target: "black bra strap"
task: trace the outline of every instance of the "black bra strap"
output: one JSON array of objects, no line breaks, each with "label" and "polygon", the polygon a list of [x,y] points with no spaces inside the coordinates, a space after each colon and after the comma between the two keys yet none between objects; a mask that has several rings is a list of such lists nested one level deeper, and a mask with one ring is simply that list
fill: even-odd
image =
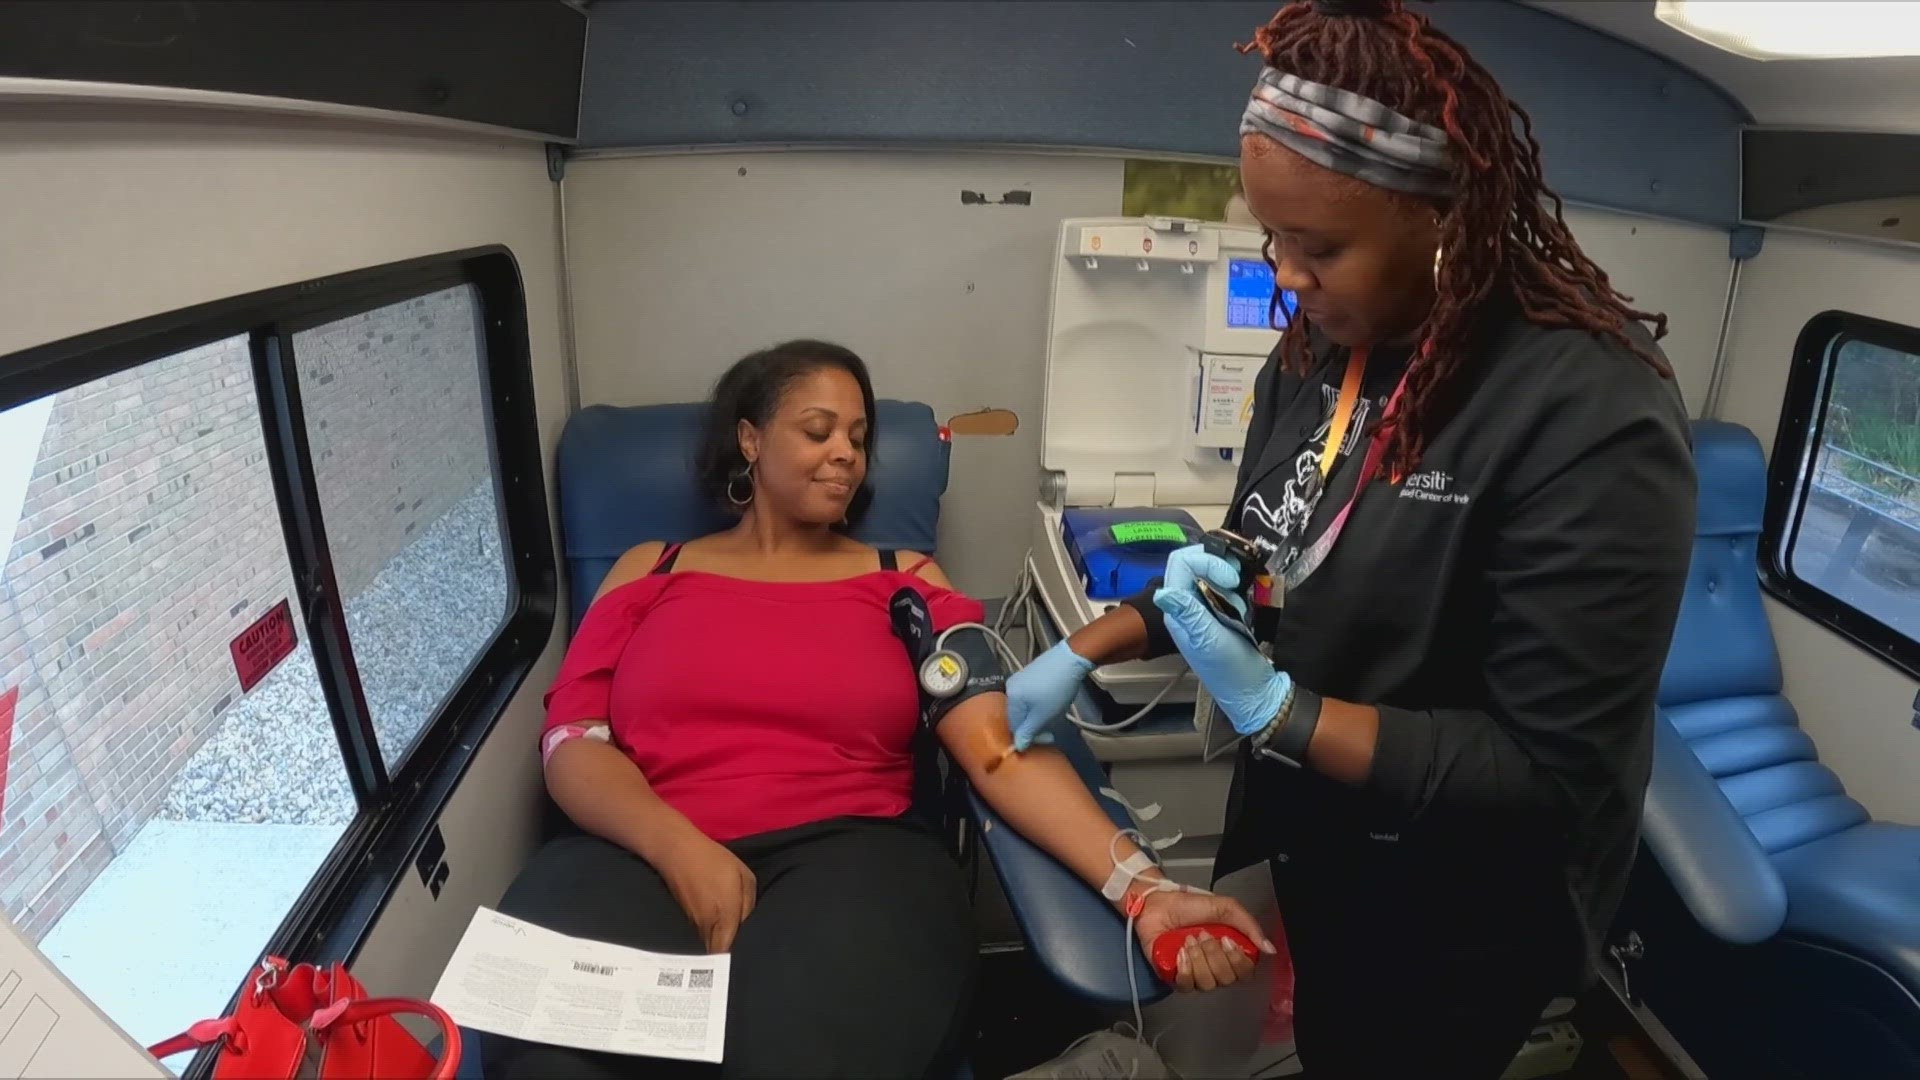
[{"label": "black bra strap", "polygon": [[680,553],[683,545],[677,544],[671,546],[662,558],[649,573],[654,574],[665,574],[670,572]]},{"label": "black bra strap", "polygon": [[880,549],[878,553],[882,571],[894,571],[898,570],[897,552],[891,549]]}]

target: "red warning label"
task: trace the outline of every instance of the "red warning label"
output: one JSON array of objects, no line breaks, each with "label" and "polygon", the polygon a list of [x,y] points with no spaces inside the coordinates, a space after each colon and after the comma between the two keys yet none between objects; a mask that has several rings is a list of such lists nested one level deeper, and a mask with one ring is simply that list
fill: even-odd
[{"label": "red warning label", "polygon": [[283,660],[293,652],[297,639],[289,601],[283,600],[233,640],[230,647],[237,675],[243,692],[249,691],[263,679]]},{"label": "red warning label", "polygon": [[4,807],[10,751],[19,692],[17,686],[7,690],[4,694],[0,694],[0,821],[4,821]]}]

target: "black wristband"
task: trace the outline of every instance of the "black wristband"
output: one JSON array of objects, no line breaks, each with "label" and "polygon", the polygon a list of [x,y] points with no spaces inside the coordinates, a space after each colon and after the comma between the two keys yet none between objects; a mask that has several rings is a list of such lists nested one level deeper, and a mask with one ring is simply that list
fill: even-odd
[{"label": "black wristband", "polygon": [[1292,699],[1285,716],[1259,751],[1263,755],[1294,767],[1305,767],[1308,750],[1320,715],[1322,700],[1319,696],[1296,685],[1292,692]]}]

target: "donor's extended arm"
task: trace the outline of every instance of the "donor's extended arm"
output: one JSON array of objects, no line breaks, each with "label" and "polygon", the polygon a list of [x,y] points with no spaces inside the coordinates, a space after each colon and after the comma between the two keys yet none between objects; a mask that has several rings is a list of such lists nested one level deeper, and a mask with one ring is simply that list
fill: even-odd
[{"label": "donor's extended arm", "polygon": [[[965,699],[942,716],[935,732],[982,799],[1011,827],[1097,891],[1107,884],[1117,862],[1135,855],[1140,848],[1117,831],[1064,754],[1045,746],[1012,755],[1005,693],[987,692]],[[1157,867],[1148,867],[1113,905],[1124,911],[1130,900],[1146,903],[1135,926],[1144,942],[1173,927],[1222,922],[1240,931],[1266,952],[1273,949],[1250,915],[1234,900],[1203,893],[1157,891],[1152,883],[1164,877]],[[1183,955],[1179,986],[1208,989],[1247,977],[1253,966],[1250,958],[1228,955],[1213,941],[1190,961]],[[950,588],[938,568],[929,563],[918,572],[933,583]]]}]

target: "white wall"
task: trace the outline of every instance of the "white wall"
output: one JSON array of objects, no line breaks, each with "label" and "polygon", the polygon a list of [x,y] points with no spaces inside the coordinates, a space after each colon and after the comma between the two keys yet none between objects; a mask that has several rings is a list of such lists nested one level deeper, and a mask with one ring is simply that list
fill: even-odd
[{"label": "white wall", "polygon": [[[1006,593],[1027,544],[1030,509],[1035,495],[1051,262],[1061,217],[1120,213],[1123,167],[1120,158],[1008,153],[823,150],[622,157],[574,161],[567,174],[568,237],[583,402],[633,404],[702,398],[726,364],[756,348],[801,335],[839,340],[869,360],[880,396],[924,400],[941,416],[985,406],[1009,407],[1022,418],[1018,433],[1008,438],[957,439],[942,523],[942,563],[960,587],[988,597]],[[1703,398],[1725,301],[1726,236],[1718,231],[1575,208],[1568,218],[1584,246],[1637,301],[1673,316],[1667,348],[1696,412]],[[1032,206],[961,205],[963,188],[996,197],[1010,189],[1031,190]]]},{"label": "white wall", "polygon": [[1569,208],[1567,221],[1584,251],[1608,273],[1615,287],[1632,299],[1635,308],[1668,315],[1668,334],[1660,343],[1674,369],[1688,409],[1696,417],[1703,409],[1721,323],[1725,315],[1727,287],[1732,266],[1726,232],[1701,226],[1654,220],[1588,208]]},{"label": "white wall", "polygon": [[[1817,313],[1837,309],[1909,324],[1920,322],[1920,254],[1856,242],[1774,232],[1768,235],[1762,252],[1744,269],[1730,332],[1719,418],[1748,426],[1769,448],[1777,429],[1795,341],[1806,322]],[[1909,723],[1917,683],[1908,676],[1783,605],[1769,601],[1768,608],[1785,669],[1787,692],[1799,709],[1802,724],[1817,743],[1822,759],[1842,777],[1850,793],[1879,817],[1920,825],[1920,734]]]},{"label": "white wall", "polygon": [[[942,521],[941,562],[961,589],[1001,596],[1011,583],[1027,541],[1026,510],[1039,495],[1039,420],[1052,249],[1062,217],[1115,212],[1122,180],[1117,162],[1084,157],[926,152],[776,152],[607,159],[573,163],[567,176],[568,238],[583,403],[632,404],[703,398],[725,366],[752,350],[789,338],[820,337],[846,344],[869,362],[879,396],[926,401],[940,418],[982,406],[1013,409],[1021,424],[1009,438],[956,438]],[[961,205],[962,188],[998,197],[1009,189],[1031,190],[1032,206]]]},{"label": "white wall", "polygon": [[[24,107],[0,103],[0,355],[97,328],[259,289],[394,261],[496,242],[511,247],[524,278],[543,436],[548,462],[564,416],[556,202],[538,145],[409,134],[309,120],[265,120],[157,109]],[[540,718],[540,696],[558,664],[559,634],[470,770],[443,821],[451,875],[437,902],[410,872],[361,955],[355,971],[380,992],[426,995],[476,902],[493,904],[531,841],[537,760],[531,749]],[[216,892],[220,882],[196,880],[191,865],[176,867],[176,886]]]}]

